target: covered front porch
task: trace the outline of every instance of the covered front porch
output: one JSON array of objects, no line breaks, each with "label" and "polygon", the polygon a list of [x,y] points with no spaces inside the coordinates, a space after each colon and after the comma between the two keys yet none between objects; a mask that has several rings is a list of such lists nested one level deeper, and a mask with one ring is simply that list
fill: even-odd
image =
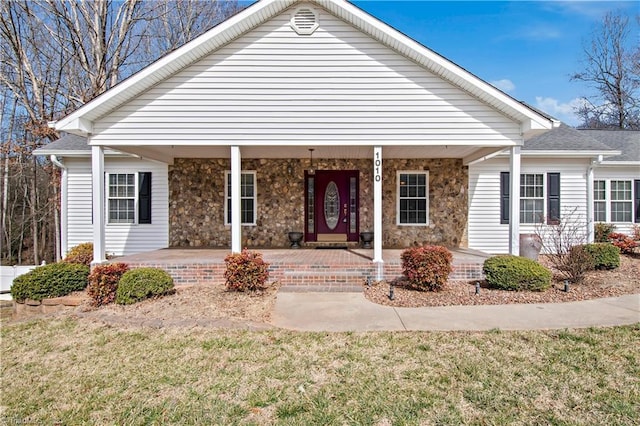
[{"label": "covered front porch", "polygon": [[[263,255],[264,260],[270,264],[270,282],[279,281],[285,291],[359,291],[368,279],[377,280],[378,264],[373,262],[374,253],[372,249],[355,248],[351,249],[303,249],[269,249],[259,250]],[[126,263],[133,267],[156,267],[166,270],[174,279],[176,285],[190,285],[223,284],[225,267],[224,259],[231,252],[227,249],[200,248],[196,249],[168,248],[121,257],[112,260]],[[467,280],[482,279],[482,264],[489,254],[469,249],[452,249],[454,270],[449,280]],[[382,249],[383,264],[380,278],[389,281],[401,276],[402,272],[400,256],[402,250],[398,249]]]}]

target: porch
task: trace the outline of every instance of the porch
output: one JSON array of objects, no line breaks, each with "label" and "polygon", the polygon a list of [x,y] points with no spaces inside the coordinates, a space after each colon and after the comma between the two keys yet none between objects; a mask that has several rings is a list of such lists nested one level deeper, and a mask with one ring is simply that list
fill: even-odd
[{"label": "porch", "polygon": [[[368,278],[375,279],[377,272],[376,264],[372,261],[374,253],[372,249],[353,248],[349,249],[304,249],[272,249],[258,250],[269,264],[270,282],[279,281],[284,291],[359,291]],[[225,258],[229,253],[229,249],[217,249],[199,248],[195,249],[175,248],[169,248],[117,258],[113,260],[126,263],[133,267],[156,267],[166,270],[174,279],[176,285],[193,285],[217,283],[224,283]],[[470,280],[483,278],[482,269],[483,262],[489,255],[475,250],[461,248],[452,250],[454,271],[450,277],[451,280]],[[390,280],[402,276],[400,256],[402,249],[383,249],[383,279]]]}]

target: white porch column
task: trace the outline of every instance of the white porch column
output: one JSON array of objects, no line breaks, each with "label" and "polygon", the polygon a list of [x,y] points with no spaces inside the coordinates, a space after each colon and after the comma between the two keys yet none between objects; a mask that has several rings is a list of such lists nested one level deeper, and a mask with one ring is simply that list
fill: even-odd
[{"label": "white porch column", "polygon": [[593,163],[588,166],[587,172],[587,180],[586,184],[587,188],[587,204],[586,209],[587,215],[586,219],[587,233],[587,242],[591,244],[594,240],[594,174],[594,170]]},{"label": "white porch column", "polygon": [[375,146],[374,149],[373,168],[374,184],[374,252],[373,261],[376,265],[377,270],[376,279],[379,281],[383,279],[383,249],[382,244],[383,238],[382,213],[382,185],[383,167],[382,146]]},{"label": "white porch column", "polygon": [[104,159],[104,149],[100,146],[92,146],[92,181],[93,225],[93,258],[92,265],[97,265],[106,262],[105,237],[105,182]]},{"label": "white porch column", "polygon": [[231,249],[232,253],[240,253],[242,250],[242,239],[241,216],[241,154],[239,146],[231,146]]},{"label": "white porch column", "polygon": [[515,146],[510,149],[510,194],[509,239],[509,253],[513,255],[519,255],[520,214],[520,185],[521,163],[521,146]]}]

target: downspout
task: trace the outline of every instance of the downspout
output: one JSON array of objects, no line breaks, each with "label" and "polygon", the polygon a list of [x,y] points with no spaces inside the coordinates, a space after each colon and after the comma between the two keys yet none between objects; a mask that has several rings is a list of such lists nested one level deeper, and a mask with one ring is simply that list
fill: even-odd
[{"label": "downspout", "polygon": [[[68,180],[68,170],[61,160],[58,159],[57,156],[52,154],[50,157],[51,162],[57,167],[61,169],[62,176],[61,177],[61,191],[60,195],[61,199],[60,204],[60,225],[56,224],[56,229],[59,229],[59,238],[56,238],[56,260],[61,260],[63,253],[66,254],[67,248],[67,229],[68,221],[67,223],[68,192],[67,188]],[[58,221],[57,214],[54,219]]]},{"label": "downspout", "polygon": [[594,242],[595,229],[594,228],[594,171],[595,167],[599,165],[603,161],[603,156],[599,155],[597,158],[592,159],[587,169],[587,204],[586,208],[587,214],[587,242],[590,243]]}]

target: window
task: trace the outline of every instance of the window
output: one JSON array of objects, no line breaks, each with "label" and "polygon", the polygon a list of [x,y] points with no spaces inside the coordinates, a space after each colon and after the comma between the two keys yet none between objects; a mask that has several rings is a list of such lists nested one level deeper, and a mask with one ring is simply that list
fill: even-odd
[{"label": "window", "polygon": [[594,183],[594,192],[593,196],[594,200],[594,220],[597,222],[607,222],[606,205],[606,181],[602,180],[595,180]]},{"label": "window", "polygon": [[[546,216],[548,224],[557,224],[560,219],[560,208],[561,182],[560,173],[554,172],[546,173],[546,180],[544,174],[520,174],[520,223],[541,223]],[[510,172],[500,172],[500,224],[509,224],[510,196]],[[545,188],[545,179],[546,181],[546,191]]]},{"label": "window", "polygon": [[135,174],[109,174],[109,188],[108,213],[109,223],[135,223]]},{"label": "window", "polygon": [[[241,186],[240,190],[241,202],[241,223],[244,225],[255,225],[257,201],[256,178],[256,172],[254,171],[241,172]],[[227,170],[225,182],[225,197],[226,201],[225,208],[225,225],[231,225],[231,172]]]},{"label": "window", "polygon": [[[625,222],[629,223],[634,221],[634,211],[633,182],[630,180],[594,180],[594,220],[597,222]],[[640,192],[640,185],[637,184],[639,192]],[[638,205],[638,199],[634,202]],[[636,199],[639,195],[636,192]]]},{"label": "window", "polygon": [[520,223],[540,223],[544,217],[544,191],[543,174],[521,174],[520,179]]},{"label": "window", "polygon": [[405,171],[399,171],[397,175],[398,188],[397,213],[397,223],[400,225],[428,225],[428,172],[424,171],[413,172]]},{"label": "window", "polygon": [[[110,173],[107,180],[108,188],[107,195],[108,223],[113,224],[130,224],[139,223],[151,223],[151,172],[142,172],[137,174],[133,173]],[[136,204],[138,208],[136,212]]]}]

